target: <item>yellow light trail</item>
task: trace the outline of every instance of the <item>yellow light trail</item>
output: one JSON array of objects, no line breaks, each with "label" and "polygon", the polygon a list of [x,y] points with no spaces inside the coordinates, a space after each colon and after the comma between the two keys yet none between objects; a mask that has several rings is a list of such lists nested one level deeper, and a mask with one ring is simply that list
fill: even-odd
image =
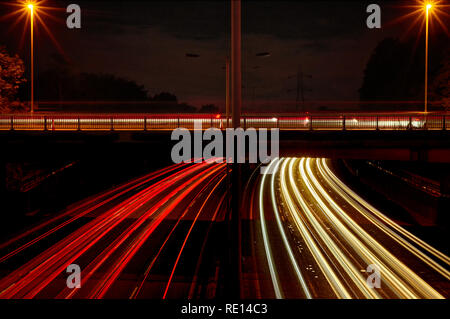
[{"label": "yellow light trail", "polygon": [[[450,258],[429,245],[404,229],[378,211],[360,197],[334,175],[328,166],[325,159],[288,158],[274,161],[270,164],[275,166],[270,184],[272,205],[284,247],[300,282],[305,287],[307,282],[301,273],[300,268],[284,230],[278,208],[279,204],[293,221],[296,229],[305,243],[309,252],[320,269],[335,296],[339,298],[384,298],[388,297],[401,298],[426,298],[439,299],[444,297],[408,266],[394,255],[390,248],[382,245],[374,236],[387,236],[445,278],[450,279],[450,273],[436,261],[431,258],[428,253],[449,265]],[[266,175],[262,179],[260,191],[261,224],[268,262],[272,274],[276,266],[271,254],[269,239],[264,218],[263,198]],[[366,277],[360,271],[371,264],[377,265],[380,270],[383,289],[374,289],[368,285]],[[363,225],[375,225],[379,233],[368,232],[360,224],[361,216],[370,223]],[[281,292],[283,283],[279,281],[277,273],[271,276],[275,289]],[[315,289],[309,297],[315,297],[317,293]],[[277,191],[281,196],[274,196]],[[278,182],[275,175],[279,175]],[[308,288],[302,290],[309,292]],[[281,293],[277,297],[282,297]]]},{"label": "yellow light trail", "polygon": [[[331,187],[352,206],[356,209],[366,218],[381,230],[405,248],[418,257],[443,276],[448,280],[450,280],[450,272],[448,271],[438,263],[421,251],[399,235],[401,234],[415,244],[419,246],[440,260],[450,266],[450,258],[444,254],[404,229],[380,212],[354,192],[337,178],[330,169],[327,164],[325,158],[318,162],[318,167],[321,174]],[[388,226],[392,227],[398,234],[391,230]]]},{"label": "yellow light trail", "polygon": [[[284,178],[286,171],[284,170],[281,175],[281,188],[283,196],[288,206],[291,215],[295,221],[298,228],[308,248],[311,252],[314,258],[327,279],[333,290],[338,297],[347,299],[352,298],[350,294],[345,288],[339,279],[332,267],[327,261],[320,248],[316,243],[316,241],[302,218],[298,212],[290,195]],[[303,211],[312,222],[316,229],[318,229],[320,233],[322,230],[318,225],[312,215],[311,211],[308,206],[300,195],[297,188],[294,187],[296,198],[299,202]],[[291,183],[293,179],[292,172],[292,163],[295,163],[291,158],[290,172],[289,174]]]},{"label": "yellow light trail", "polygon": [[[264,174],[260,186],[260,195],[259,199],[260,211],[260,220],[264,246],[270,273],[272,282],[274,289],[276,298],[279,299],[283,298],[283,294],[282,294],[275,265],[272,254],[265,221],[264,210],[263,198],[265,181],[268,174]],[[271,171],[273,165],[276,163],[276,170],[278,167],[278,159],[274,159],[270,164],[267,171]],[[275,170],[274,168],[273,174],[275,174]]]},{"label": "yellow light trail", "polygon": [[[421,295],[428,298],[443,298],[436,291],[410,269],[403,263],[395,257],[357,224],[327,193],[314,176],[311,169],[312,165],[311,159],[306,159],[306,166],[309,179],[311,180],[319,192],[333,208],[333,213],[325,204],[314,190],[312,190],[317,201],[323,208],[335,227],[345,239],[368,264],[376,264],[381,270],[383,281],[389,285],[393,291],[397,293],[399,298],[419,298]],[[337,216],[341,217],[345,222],[345,224],[340,221]],[[359,239],[353,234],[358,234]],[[410,287],[414,287],[413,291]]]},{"label": "yellow light trail", "polygon": [[[285,232],[280,218],[280,214],[276,204],[275,195],[275,174],[272,174],[271,183],[271,194],[273,209],[274,210],[277,223],[279,231],[282,236],[284,245],[289,256],[292,265],[296,273],[299,282],[307,298],[307,299],[311,299],[311,295],[304,279],[302,275],[298,264],[295,259],[294,255],[290,246]],[[284,161],[283,166],[285,168],[287,161]],[[276,171],[278,170],[278,163],[277,164]],[[285,175],[283,174],[280,176],[282,177]]]}]

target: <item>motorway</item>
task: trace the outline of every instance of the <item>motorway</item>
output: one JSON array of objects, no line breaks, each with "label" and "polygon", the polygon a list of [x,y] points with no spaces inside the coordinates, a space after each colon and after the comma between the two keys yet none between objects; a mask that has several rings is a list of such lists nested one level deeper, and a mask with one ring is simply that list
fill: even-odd
[{"label": "motorway", "polygon": [[[219,298],[227,295],[229,268],[229,189],[226,164],[193,163],[173,165],[135,179],[77,203],[0,245],[0,298],[132,298]],[[272,174],[261,174],[258,166],[248,181],[243,193],[240,236],[241,250],[240,282],[241,298],[448,298],[450,290],[450,258],[406,230],[366,201],[336,176],[328,159],[282,158],[271,161],[269,170]],[[81,289],[71,289],[66,286],[67,266],[78,264],[81,270]],[[379,288],[370,286],[378,283],[371,273],[374,269],[380,274]]]},{"label": "motorway", "polygon": [[[429,245],[401,227],[368,203],[340,180],[332,171],[327,160],[306,158],[282,158],[271,162],[273,174],[262,175],[246,200],[252,226],[251,231],[253,242],[246,259],[252,260],[244,271],[244,286],[253,287],[242,292],[246,297],[279,298],[429,298],[436,299],[448,297],[450,273],[447,269],[450,264],[450,258]],[[380,288],[371,288],[377,283],[373,276],[367,281],[374,269],[380,274]]]},{"label": "motorway", "polygon": [[[223,222],[227,214],[226,189],[226,164],[199,164],[174,165],[136,179],[72,206],[62,213],[2,244],[0,262],[1,269],[0,298],[163,298],[194,297],[212,298],[218,296],[223,257],[215,252],[223,243]],[[72,263],[81,267],[81,289],[70,289],[66,286],[67,268]]]}]

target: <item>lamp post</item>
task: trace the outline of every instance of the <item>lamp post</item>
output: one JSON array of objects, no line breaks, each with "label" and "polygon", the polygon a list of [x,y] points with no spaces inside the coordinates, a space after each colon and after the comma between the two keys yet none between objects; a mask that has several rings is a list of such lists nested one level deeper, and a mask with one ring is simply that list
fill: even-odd
[{"label": "lamp post", "polygon": [[432,4],[428,3],[427,5],[426,3],[426,20],[425,49],[425,86],[424,103],[424,107],[425,113],[427,113],[428,107],[427,109],[428,89],[428,32],[429,12],[432,8]]},{"label": "lamp post", "polygon": [[231,74],[231,97],[232,119],[232,124],[234,128],[240,127],[241,109],[242,98],[241,91],[242,86],[241,69],[241,0],[231,0]]},{"label": "lamp post", "polygon": [[33,114],[34,110],[34,36],[33,32],[34,18],[34,7],[32,3],[28,4],[28,8],[30,11],[31,31],[30,35],[31,39],[31,91],[30,104],[31,114]]},{"label": "lamp post", "polygon": [[[228,288],[228,295],[236,298],[240,298],[241,288],[241,236],[240,213],[241,193],[242,185],[241,164],[237,163],[237,151],[240,147],[238,139],[232,151],[234,160],[232,164],[231,181],[231,215],[228,233],[228,238],[230,242],[229,248],[230,268],[228,277],[230,281]],[[240,127],[242,93],[241,44],[241,0],[230,0],[231,4],[231,49],[230,56],[231,60],[230,75],[230,79],[231,83],[230,87],[232,120],[232,127],[236,129]]]},{"label": "lamp post", "polygon": [[[230,113],[232,113],[230,109],[231,101],[231,86],[230,88],[231,80],[231,61],[229,56],[227,55],[225,59],[225,66],[221,68],[226,70],[225,71],[226,74],[225,78],[225,82],[226,80],[225,87],[225,121],[226,125],[225,128],[229,128],[230,126]],[[261,57],[263,58],[272,56],[270,52],[261,52],[254,55],[257,57]],[[186,58],[200,58],[201,56],[200,54],[196,53],[185,53]]]},{"label": "lamp post", "polygon": [[[226,78],[225,93],[226,94],[225,101],[225,108],[226,128],[230,127],[229,126],[230,108],[230,60],[229,56],[226,56],[225,62],[225,66],[221,68],[225,70],[226,74]],[[186,53],[185,56],[189,58],[200,58],[200,54],[192,53]]]},{"label": "lamp post", "polygon": [[226,100],[225,98],[226,104],[225,102],[226,106],[225,108],[226,110],[226,128],[229,128],[229,124],[230,108],[230,60],[228,56],[226,58],[226,63],[225,67],[226,71]]}]

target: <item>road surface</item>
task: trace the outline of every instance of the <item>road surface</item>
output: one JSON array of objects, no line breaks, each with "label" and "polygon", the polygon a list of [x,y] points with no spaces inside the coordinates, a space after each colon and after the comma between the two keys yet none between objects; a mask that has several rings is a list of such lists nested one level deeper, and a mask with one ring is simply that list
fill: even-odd
[{"label": "road surface", "polygon": [[[432,247],[398,225],[367,202],[345,184],[333,173],[326,159],[294,158],[281,158],[271,163],[274,174],[262,175],[253,193],[247,200],[253,226],[251,230],[253,242],[248,258],[253,260],[248,267],[244,285],[252,287],[243,293],[248,297],[279,298],[440,298],[448,297],[450,273],[448,269],[450,258]],[[373,271],[379,274],[379,289]]]},{"label": "road surface", "polygon": [[[226,192],[226,164],[211,164],[201,163],[174,165],[137,179],[82,202],[16,237],[0,246],[1,257],[0,298],[143,298],[216,297],[224,257],[218,253],[223,245],[223,224],[227,211],[225,198]],[[67,277],[66,268],[72,264],[80,265],[81,272],[81,289],[69,289],[66,284]]]},{"label": "road surface", "polygon": [[[116,187],[71,206],[64,211],[0,245],[0,298],[213,298],[226,296],[230,264],[228,241],[229,194],[225,164],[198,163],[173,165]],[[269,169],[273,174],[260,175],[258,167],[244,188],[240,229],[241,256],[240,286],[242,298],[448,298],[450,289],[449,258],[397,224],[362,198],[334,174],[329,161],[324,159],[298,158],[283,158],[272,161]],[[81,289],[67,288],[67,266],[77,264],[81,270]]]}]

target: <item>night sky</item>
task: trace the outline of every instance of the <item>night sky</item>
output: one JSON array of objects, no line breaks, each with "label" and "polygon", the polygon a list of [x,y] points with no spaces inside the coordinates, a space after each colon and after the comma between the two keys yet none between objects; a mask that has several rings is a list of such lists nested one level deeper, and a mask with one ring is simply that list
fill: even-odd
[{"label": "night sky", "polygon": [[[150,94],[167,91],[175,94],[180,101],[199,106],[210,102],[223,107],[225,91],[225,59],[230,47],[229,1],[192,2],[188,1],[47,1],[47,5],[61,9],[49,11],[57,20],[46,18],[48,24],[71,66],[75,71],[97,73],[110,73],[133,80],[147,88]],[[409,36],[418,37],[420,25],[405,33],[412,20],[401,23],[390,23],[397,18],[408,13],[412,9],[399,6],[403,3],[376,1],[382,8],[382,29],[368,29],[366,25],[366,6],[375,1],[308,1],[243,1],[242,14],[243,42],[243,93],[247,109],[255,108],[258,101],[278,101],[277,105],[294,103],[296,96],[296,75],[299,68],[306,74],[313,75],[305,80],[305,100],[357,101],[365,66],[372,51],[380,40],[389,36],[402,37]],[[11,20],[1,21],[0,44],[4,44],[11,53],[18,53],[26,62],[28,58],[28,36],[21,46],[20,36],[23,23],[10,30]],[[37,74],[51,64],[54,54],[59,51],[42,29],[37,31]],[[65,25],[65,7],[72,2],[79,4],[82,10],[82,29],[70,31]],[[11,8],[2,4],[0,16],[6,14]],[[269,57],[255,57],[258,52],[271,52]],[[200,58],[187,58],[186,53],[199,54]]]}]

